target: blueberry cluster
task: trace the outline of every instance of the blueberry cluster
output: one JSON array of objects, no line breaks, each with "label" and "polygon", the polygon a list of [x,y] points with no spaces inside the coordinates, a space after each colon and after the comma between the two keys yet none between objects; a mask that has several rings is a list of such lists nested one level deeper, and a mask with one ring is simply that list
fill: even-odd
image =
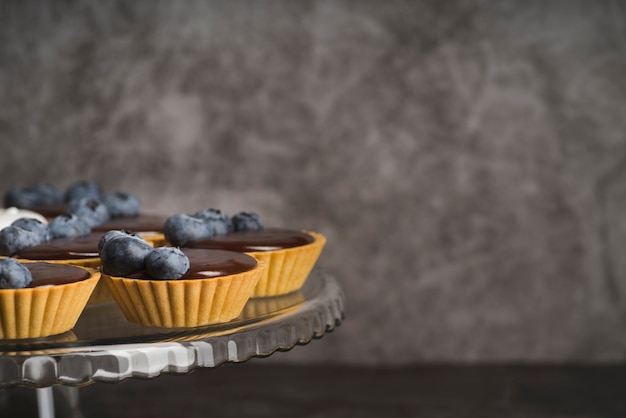
[{"label": "blueberry cluster", "polygon": [[76,199],[87,198],[102,199],[103,195],[103,191],[101,187],[97,182],[90,180],[80,180],[73,183],[69,186],[65,192],[64,201],[69,202]]},{"label": "blueberry cluster", "polygon": [[138,215],[140,207],[138,198],[130,193],[116,191],[107,195],[103,194],[100,186],[96,182],[83,180],[74,183],[68,188],[64,195],[52,185],[45,183],[38,183],[30,188],[12,188],[5,196],[5,206],[30,207],[64,202],[68,202],[65,213],[52,219],[48,225],[30,217],[19,219],[0,231],[0,255],[11,256],[24,249],[38,245],[55,238],[74,238],[88,235],[92,228],[105,222],[111,217]]},{"label": "blueberry cluster", "polygon": [[16,260],[11,258],[7,258],[3,259],[0,259],[0,289],[18,289],[27,287],[32,281],[32,275],[27,268]]},{"label": "blueberry cluster", "polygon": [[108,194],[104,194],[101,187],[97,183],[93,181],[82,180],[74,183],[67,190],[65,196],[65,200],[68,204],[67,212],[76,214],[80,216],[84,216],[89,219],[93,226],[101,224],[107,221],[110,217],[136,216],[140,210],[140,203],[138,198],[133,194],[121,191],[114,191]]},{"label": "blueberry cluster", "polygon": [[182,277],[189,268],[189,260],[180,249],[172,247],[162,247],[154,248],[141,238],[132,232],[113,230],[103,235],[99,242],[98,249],[101,260],[102,272],[112,276],[124,277],[141,272],[146,272],[151,279],[160,280],[176,280]]},{"label": "blueberry cluster", "polygon": [[87,235],[91,232],[91,228],[87,222],[82,218],[73,214],[65,214],[54,218],[47,224],[33,218],[21,218],[16,220],[9,226],[0,230],[0,255],[5,256],[11,256],[24,249],[42,244],[52,239],[59,238],[73,238]]},{"label": "blueberry cluster", "polygon": [[67,212],[81,216],[87,213],[92,221],[101,224],[111,217],[134,216],[140,212],[140,202],[136,196],[128,192],[116,191],[105,194],[99,184],[90,180],[80,180],[71,184],[64,193],[53,185],[43,182],[37,183],[31,187],[16,187],[9,190],[4,197],[4,207],[33,208],[64,203],[68,204]]},{"label": "blueberry cluster", "polygon": [[10,207],[27,208],[39,206],[48,206],[63,203],[64,197],[62,193],[53,185],[44,182],[40,182],[30,187],[15,187],[10,189],[5,193],[4,200],[4,207]]},{"label": "blueberry cluster", "polygon": [[170,217],[166,220],[164,227],[164,234],[166,239],[172,244],[178,246],[183,246],[193,241],[209,238],[216,235],[220,235],[235,232],[249,230],[259,230],[263,228],[262,220],[258,214],[249,212],[241,212],[231,217],[219,210],[213,208],[201,210],[193,214],[177,214]]}]

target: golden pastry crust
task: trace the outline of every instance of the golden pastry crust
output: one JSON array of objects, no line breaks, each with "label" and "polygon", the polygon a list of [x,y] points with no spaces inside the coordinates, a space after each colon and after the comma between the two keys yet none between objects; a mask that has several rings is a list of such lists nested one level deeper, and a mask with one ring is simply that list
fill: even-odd
[{"label": "golden pastry crust", "polygon": [[308,276],[319,257],[326,243],[326,238],[322,234],[309,231],[304,231],[314,237],[314,241],[306,245],[279,250],[275,250],[263,252],[248,252],[246,253],[265,263],[268,267],[263,274],[252,293],[252,297],[261,297],[282,295],[290,293],[299,289],[303,286]]},{"label": "golden pastry crust", "polygon": [[100,278],[100,271],[86,268],[90,273],[90,278],[73,283],[18,289],[0,289],[0,339],[19,339],[45,337],[66,332],[73,328],[77,321]]},{"label": "golden pastry crust", "polygon": [[180,280],[153,280],[135,279],[102,275],[120,309],[128,320],[149,326],[170,327],[194,327],[230,321],[240,315],[253,289],[265,269],[264,262],[258,262],[252,270],[236,274],[204,279]]},{"label": "golden pastry crust", "polygon": [[66,259],[55,259],[35,260],[20,258],[15,258],[22,263],[35,262],[44,262],[48,263],[55,264],[71,265],[84,268],[99,269],[101,262],[100,257],[94,257],[90,258]]},{"label": "golden pastry crust", "polygon": [[[73,265],[79,267],[99,270],[101,265],[101,261],[99,257],[95,258],[71,259],[53,260],[40,260],[18,259],[21,263],[40,262],[45,262],[53,264]],[[113,298],[108,288],[104,283],[104,281],[99,281],[92,293],[87,303],[90,304],[109,302],[113,300]]]},{"label": "golden pastry crust", "polygon": [[167,240],[165,239],[165,235],[162,233],[138,233],[138,235],[155,248],[167,245]]}]

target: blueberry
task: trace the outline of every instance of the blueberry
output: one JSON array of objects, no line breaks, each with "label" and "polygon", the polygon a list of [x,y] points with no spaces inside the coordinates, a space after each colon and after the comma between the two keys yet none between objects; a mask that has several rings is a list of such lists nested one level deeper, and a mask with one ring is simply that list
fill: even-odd
[{"label": "blueberry", "polygon": [[134,233],[130,231],[126,230],[112,230],[105,233],[100,239],[98,243],[98,252],[100,252],[106,243],[112,239],[120,237],[131,238],[139,239],[143,241],[143,239]]},{"label": "blueberry", "polygon": [[106,195],[103,201],[108,210],[111,217],[125,217],[138,215],[140,210],[140,203],[138,198],[133,194],[121,191],[116,191]]},{"label": "blueberry", "polygon": [[100,200],[103,198],[103,193],[101,188],[99,184],[94,181],[86,180],[80,180],[71,184],[67,189],[65,195],[65,201],[68,202],[79,199],[88,197]]},{"label": "blueberry", "polygon": [[0,289],[18,289],[27,287],[32,281],[32,274],[26,267],[13,258],[0,259]]},{"label": "blueberry", "polygon": [[85,220],[77,215],[73,214],[66,214],[60,215],[52,219],[49,224],[49,228],[52,238],[73,238],[85,236],[91,232],[91,228]]},{"label": "blueberry", "polygon": [[263,225],[261,217],[258,214],[250,212],[240,212],[232,217],[233,226],[235,231],[255,230],[259,230],[263,229]]},{"label": "blueberry", "polygon": [[48,205],[52,205],[62,203],[64,198],[62,192],[55,186],[49,183],[43,182],[39,182],[32,186],[31,190],[38,196],[38,204],[44,206]]},{"label": "blueberry", "polygon": [[30,208],[35,207],[39,205],[39,197],[36,192],[29,188],[13,187],[6,192],[4,198],[4,207]]},{"label": "blueberry", "polygon": [[145,261],[146,265],[146,270],[150,277],[156,280],[176,280],[180,278],[188,271],[190,264],[188,257],[178,248],[170,247],[160,247],[155,249],[147,256]]},{"label": "blueberry", "polygon": [[37,219],[31,218],[20,218],[16,220],[10,225],[18,227],[37,234],[41,237],[42,241],[49,241],[52,237],[51,232],[48,224],[44,223]]},{"label": "blueberry", "polygon": [[63,197],[60,191],[54,186],[48,183],[40,182],[31,187],[15,187],[10,189],[5,193],[4,200],[5,207],[31,208],[39,206],[46,206],[60,203],[63,201]]},{"label": "blueberry", "polygon": [[199,210],[191,216],[207,220],[221,220],[225,222],[230,222],[230,219],[227,214],[218,209],[211,208],[207,209]]},{"label": "blueberry", "polygon": [[27,201],[22,201],[22,194],[23,188],[13,187],[5,192],[3,201],[4,207],[17,207],[19,208],[32,207],[32,203]]},{"label": "blueberry", "polygon": [[66,213],[70,214],[74,214],[84,219],[90,227],[93,227],[101,224],[107,221],[110,216],[107,207],[100,200],[88,197],[71,201],[68,206]]},{"label": "blueberry", "polygon": [[101,270],[106,274],[114,276],[127,276],[131,274],[139,272],[145,269],[145,258],[153,249],[148,243],[143,240],[132,237],[122,236],[116,236],[106,241],[102,247],[99,253],[101,260]]},{"label": "blueberry", "polygon": [[36,233],[11,225],[0,230],[0,255],[7,256],[11,256],[23,249],[42,244],[44,241],[40,235]]},{"label": "blueberry", "polygon": [[234,228],[231,220],[228,215],[217,209],[211,209],[207,209],[201,210],[191,216],[202,219],[205,221],[212,231],[212,235],[216,235],[225,234],[233,232]]},{"label": "blueberry", "polygon": [[169,243],[176,246],[183,246],[192,241],[211,237],[213,234],[209,225],[201,219],[185,214],[177,214],[168,218],[164,225],[164,235]]}]

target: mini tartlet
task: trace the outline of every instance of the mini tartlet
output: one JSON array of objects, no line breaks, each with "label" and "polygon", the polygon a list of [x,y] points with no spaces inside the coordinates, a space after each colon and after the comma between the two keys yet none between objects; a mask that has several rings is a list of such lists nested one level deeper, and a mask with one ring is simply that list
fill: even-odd
[{"label": "mini tartlet", "polygon": [[326,242],[326,238],[320,233],[309,231],[301,231],[273,228],[266,228],[256,231],[243,231],[230,233],[188,243],[186,247],[191,248],[218,249],[242,252],[254,257],[268,266],[252,292],[252,297],[260,297],[284,295],[300,289],[304,284],[319,257]]},{"label": "mini tartlet", "polygon": [[231,218],[218,209],[204,209],[192,215],[178,214],[169,218],[164,227],[165,236],[170,244],[186,248],[223,250],[241,252],[252,256],[268,266],[252,292],[252,297],[262,297],[283,295],[298,290],[303,286],[319,257],[326,243],[325,236],[317,232],[276,228],[265,228],[259,215],[249,212],[240,212]]},{"label": "mini tartlet", "polygon": [[[71,265],[86,268],[99,269],[100,265],[100,260],[97,248],[99,240],[103,234],[101,233],[92,233],[84,237],[68,238],[57,238],[30,248],[26,248],[17,252],[13,256],[23,263],[42,262],[53,264],[66,265]],[[107,286],[101,280],[91,294],[87,304],[94,304],[112,301],[112,296]]]},{"label": "mini tartlet", "polygon": [[[127,246],[119,244],[121,240],[130,238],[119,237],[112,239],[101,247],[101,251],[103,278],[124,316],[130,321],[149,326],[186,328],[203,326],[231,321],[240,315],[265,267],[263,263],[248,255],[234,252],[193,249],[170,249],[186,260],[185,270],[170,279],[167,273],[157,278],[147,261],[135,271],[120,275],[111,274],[111,271],[122,270],[115,265],[115,259],[124,259],[127,255],[122,251],[126,251],[129,257],[149,259],[151,255],[137,256],[142,249],[133,248],[127,251]],[[151,251],[156,252],[169,247],[159,247]],[[119,248],[112,248],[115,244]]]},{"label": "mini tartlet", "polygon": [[28,287],[12,289],[0,289],[0,339],[23,339],[45,337],[63,333],[72,329],[77,321],[100,278],[100,272],[92,269],[87,269],[74,266],[36,262],[22,264],[32,275],[32,282]]}]

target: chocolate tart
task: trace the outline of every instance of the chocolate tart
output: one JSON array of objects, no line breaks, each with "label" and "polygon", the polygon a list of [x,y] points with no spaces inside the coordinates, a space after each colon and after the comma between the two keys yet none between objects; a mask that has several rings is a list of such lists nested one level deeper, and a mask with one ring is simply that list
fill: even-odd
[{"label": "chocolate tart", "polygon": [[194,327],[230,321],[240,315],[265,267],[264,263],[246,254],[219,250],[189,249],[182,249],[190,262],[189,271],[179,280],[152,280],[143,271],[124,277],[116,277],[103,274],[103,278],[120,309],[128,320],[149,326],[170,327]]},{"label": "chocolate tart", "polygon": [[100,273],[93,269],[82,268],[75,266],[37,262],[23,263],[32,274],[33,280],[29,287],[18,289],[0,289],[0,339],[15,339],[38,338],[63,333],[73,328],[77,321],[100,278]]},{"label": "chocolate tart", "polygon": [[257,231],[243,231],[230,233],[188,243],[186,247],[191,248],[217,249],[242,252],[252,256],[265,263],[267,267],[253,291],[252,297],[259,297],[283,295],[301,289],[323,249],[327,239],[321,234],[309,231],[299,231],[275,228],[265,228]]}]

